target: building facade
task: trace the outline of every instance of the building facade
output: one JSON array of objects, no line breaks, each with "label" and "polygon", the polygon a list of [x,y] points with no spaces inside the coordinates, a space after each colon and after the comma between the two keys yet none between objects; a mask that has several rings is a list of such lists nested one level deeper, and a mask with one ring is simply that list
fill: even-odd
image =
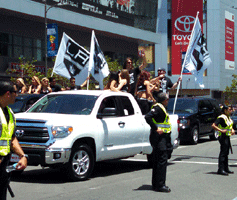
[{"label": "building facade", "polygon": [[[202,91],[190,73],[183,74],[183,78],[180,95],[205,95],[217,98],[221,98],[223,92],[226,87],[231,85],[232,75],[237,73],[237,68],[235,67],[236,49],[235,39],[236,31],[237,2],[232,0],[135,0],[45,0],[0,0],[0,76],[10,66],[14,67],[12,63],[17,63],[20,57],[33,58],[37,60],[37,65],[44,67],[45,63],[45,19],[47,19],[47,23],[57,23],[58,27],[58,44],[64,32],[82,46],[90,48],[91,31],[94,30],[98,41],[103,52],[113,59],[118,59],[123,62],[127,56],[137,57],[138,49],[142,46],[149,54],[148,56],[149,70],[154,71],[156,76],[158,67],[166,68],[169,76],[174,83],[181,74],[173,72],[177,64],[175,59],[174,59],[176,52],[172,52],[172,30],[175,25],[175,20],[172,18],[173,14],[174,5],[190,12],[191,9],[199,11],[201,14],[200,18],[202,22],[204,36],[207,38],[207,46],[212,62],[206,71],[203,78],[205,87]],[[48,58],[48,62],[49,68],[53,66],[52,58]],[[181,54],[186,52],[183,50],[176,53]],[[173,96],[176,91],[170,91]],[[194,11],[193,17],[197,16]]]},{"label": "building facade", "polygon": [[[103,52],[113,59],[125,60],[126,56],[130,56],[136,58],[138,54],[138,47],[142,45],[151,52],[149,63],[154,69],[154,44],[160,43],[160,37],[157,31],[157,12],[158,0],[149,0],[145,2],[141,0],[73,0],[6,0],[0,0],[1,7],[0,10],[0,72],[3,73],[12,63],[17,62],[19,57],[24,57],[29,60],[33,58],[37,60],[37,65],[45,66],[45,28],[46,24],[57,23],[58,27],[58,43],[60,43],[63,31],[79,44],[84,47],[90,47],[91,33],[94,29],[98,41]],[[48,64],[51,68],[53,63],[51,58],[48,58]]]},{"label": "building facade", "polygon": [[[211,97],[218,98],[222,101],[224,100],[223,93],[226,87],[231,85],[233,79],[232,75],[237,74],[237,70],[235,65],[235,58],[237,58],[236,51],[236,45],[235,41],[236,33],[236,25],[235,20],[237,13],[237,2],[234,0],[203,0],[203,15],[198,17],[202,21],[204,37],[207,39],[207,47],[211,57],[212,63],[208,68],[204,74],[203,80],[205,87],[203,91],[195,81],[193,76],[189,74],[183,74],[183,78],[181,92],[184,95],[190,95],[188,96],[197,95],[206,95]],[[167,51],[163,52],[163,53],[167,52],[168,62],[167,70],[168,70],[172,80],[176,81],[180,75],[174,75],[173,71],[174,63],[172,52],[171,50],[172,46],[171,42],[172,40],[172,33],[169,33],[175,25],[175,20],[172,21],[172,6],[177,3],[184,2],[182,8],[192,1],[181,0],[177,1],[171,0],[168,3],[168,10],[167,14],[168,18],[168,42]],[[199,1],[193,1],[193,7]],[[165,37],[164,35],[160,37],[162,38]],[[176,93],[173,90],[172,94]],[[195,17],[196,13],[192,16]]]}]

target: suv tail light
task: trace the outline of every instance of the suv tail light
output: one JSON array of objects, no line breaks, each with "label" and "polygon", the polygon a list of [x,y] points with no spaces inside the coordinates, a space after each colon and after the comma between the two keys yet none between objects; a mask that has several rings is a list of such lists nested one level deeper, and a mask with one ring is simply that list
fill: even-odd
[{"label": "suv tail light", "polygon": [[180,125],[180,120],[178,118],[177,122],[178,126],[178,133],[180,131],[180,127],[179,123]]}]

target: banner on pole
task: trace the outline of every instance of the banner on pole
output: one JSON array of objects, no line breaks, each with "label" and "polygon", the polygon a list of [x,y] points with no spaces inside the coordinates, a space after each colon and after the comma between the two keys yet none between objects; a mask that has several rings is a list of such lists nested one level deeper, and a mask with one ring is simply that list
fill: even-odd
[{"label": "banner on pole", "polygon": [[93,29],[92,33],[90,51],[89,70],[89,71],[95,79],[96,80],[99,82],[100,88],[101,89],[103,89],[103,79],[109,75],[109,68],[103,53],[102,50],[101,50],[95,35],[94,31]]},{"label": "banner on pole", "polygon": [[60,75],[69,79],[74,76],[76,83],[76,85],[81,85],[86,79],[88,75],[88,66],[89,62],[90,54],[87,50],[78,44],[65,33],[63,33],[63,36],[60,45],[59,49],[54,66],[53,71],[53,73]]},{"label": "banner on pole", "polygon": [[57,55],[58,51],[58,28],[57,24],[47,24],[47,56],[49,57],[53,57]]},{"label": "banner on pole", "polygon": [[198,16],[197,17],[193,29],[191,37],[186,55],[186,59],[184,65],[185,68],[192,73],[195,77],[195,81],[197,81],[200,87],[204,89],[203,78],[203,74],[206,69],[211,63],[211,61],[209,53],[207,50],[206,41],[203,36],[201,28],[201,25]]}]

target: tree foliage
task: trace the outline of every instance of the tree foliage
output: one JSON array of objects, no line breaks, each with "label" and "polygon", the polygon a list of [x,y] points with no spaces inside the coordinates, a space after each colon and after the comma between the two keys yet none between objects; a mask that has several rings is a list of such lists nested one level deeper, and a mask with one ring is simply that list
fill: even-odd
[{"label": "tree foliage", "polygon": [[229,104],[236,104],[237,87],[237,75],[232,75],[233,79],[231,85],[232,86],[227,86],[225,90],[224,89],[225,99]]},{"label": "tree foliage", "polygon": [[[40,80],[45,77],[45,73],[43,73],[37,70],[35,64],[38,61],[36,60],[28,60],[28,61],[24,58],[19,57],[19,64],[20,64],[18,69],[9,69],[7,70],[7,74],[10,74],[15,76],[11,76],[11,81],[14,83],[16,83],[16,79],[19,78],[23,78],[25,83],[27,86],[31,85],[31,80],[33,76],[37,76]],[[64,87],[68,85],[69,85],[69,80],[61,76],[54,74],[53,77],[55,77],[56,81]],[[50,68],[47,71],[47,76],[48,78],[51,77],[52,71],[54,69]]]}]

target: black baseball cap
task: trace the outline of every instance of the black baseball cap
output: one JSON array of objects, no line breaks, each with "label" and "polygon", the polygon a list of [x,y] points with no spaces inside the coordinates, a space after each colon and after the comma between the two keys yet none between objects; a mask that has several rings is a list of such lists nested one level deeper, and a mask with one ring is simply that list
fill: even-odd
[{"label": "black baseball cap", "polygon": [[164,68],[158,68],[157,72],[158,71],[165,71],[166,73],[166,69]]}]

